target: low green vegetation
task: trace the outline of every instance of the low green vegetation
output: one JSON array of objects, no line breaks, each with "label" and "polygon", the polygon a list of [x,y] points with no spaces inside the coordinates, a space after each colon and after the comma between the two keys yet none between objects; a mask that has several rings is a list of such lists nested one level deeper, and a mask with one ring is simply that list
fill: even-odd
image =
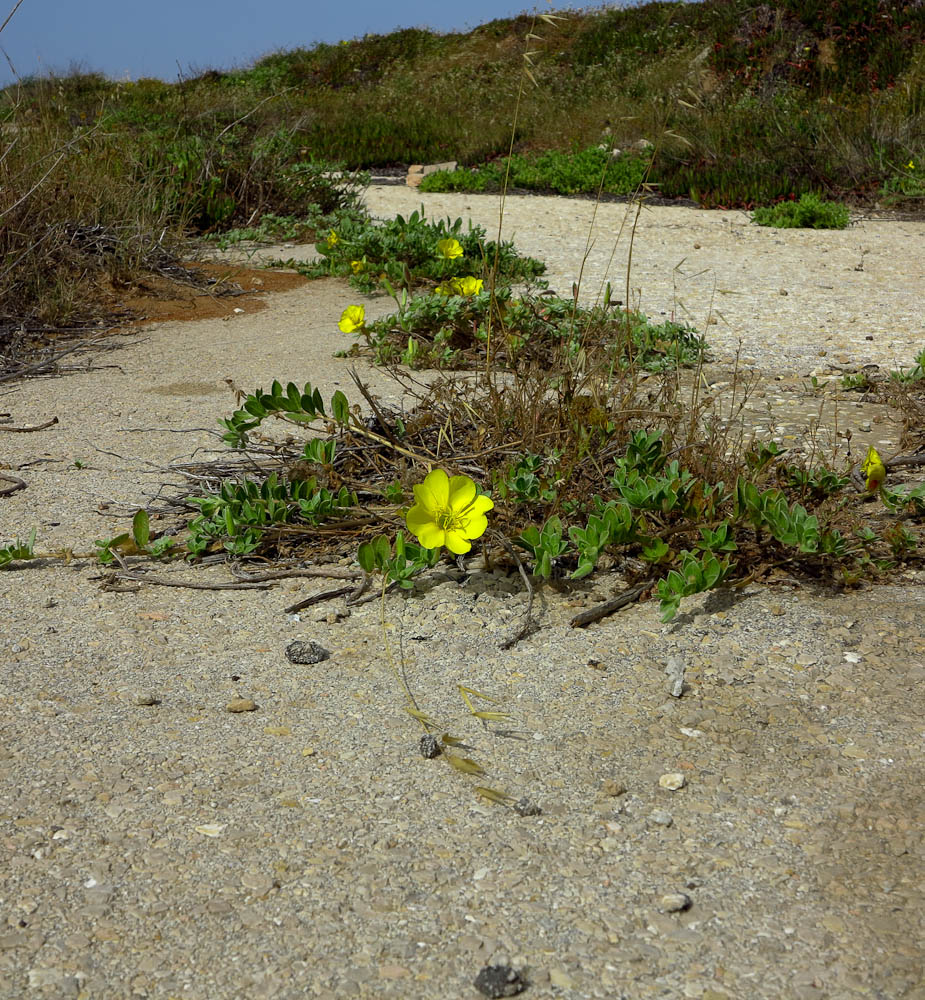
[{"label": "low green vegetation", "polygon": [[[855,485],[848,467],[838,470],[790,458],[785,448],[750,441],[739,454],[729,455],[730,441],[710,431],[708,420],[692,421],[673,373],[659,376],[657,391],[635,371],[597,373],[578,394],[568,364],[560,364],[553,376],[534,365],[514,365],[504,381],[487,374],[469,384],[464,404],[453,381],[438,378],[412,411],[401,413],[376,404],[372,427],[340,393],[326,409],[316,389],[274,383],[269,393],[256,392],[225,422],[227,443],[246,451],[252,434],[269,419],[327,430],[324,439],[310,438],[300,453],[290,446],[279,450],[279,469],[298,467],[300,478],[286,486],[274,472],[260,484],[246,477],[214,494],[189,499],[204,514],[191,520],[187,550],[192,557],[223,548],[233,554],[290,555],[309,540],[313,551],[336,534],[338,518],[348,518],[352,535],[358,528],[369,537],[360,547],[359,564],[408,589],[415,574],[435,565],[439,552],[406,542],[402,529],[414,486],[434,462],[474,472],[494,499],[486,553],[507,537],[519,548],[535,578],[580,580],[603,566],[618,570],[631,582],[645,581],[659,598],[663,621],[675,616],[684,597],[758,577],[782,564],[813,579],[847,585],[921,558],[921,535],[909,525],[925,516],[925,488],[880,488],[878,505],[866,510],[863,501],[876,495]],[[329,521],[326,536],[310,530],[323,520]],[[508,561],[502,544],[490,558]],[[330,551],[344,552],[343,544],[328,543]]]},{"label": "low green vegetation", "polygon": [[786,201],[770,206],[756,208],[751,216],[757,225],[779,228],[846,229],[850,220],[850,213],[846,206],[835,202],[822,200],[817,194],[809,192],[803,194],[798,201]]},{"label": "low green vegetation", "polygon": [[310,277],[339,276],[348,278],[351,286],[366,293],[385,286],[410,289],[418,285],[485,273],[496,267],[499,281],[534,283],[546,268],[543,263],[515,252],[510,241],[499,244],[486,240],[484,228],[470,224],[464,232],[462,220],[427,220],[423,208],[405,218],[401,215],[375,223],[366,218],[343,218],[337,229],[331,228],[316,246],[321,259],[313,263],[283,262],[283,266],[291,267]]},{"label": "low green vegetation", "polygon": [[506,157],[480,167],[450,171],[437,171],[424,177],[419,188],[425,192],[463,191],[468,192],[500,192],[507,182],[508,190],[526,190],[566,195],[584,194],[629,196],[640,190],[651,166],[652,156],[647,152],[622,154],[603,145],[571,153],[552,150],[542,153]]},{"label": "low green vegetation", "polygon": [[[655,372],[695,365],[704,359],[705,343],[693,327],[668,321],[660,324],[651,323],[644,314],[611,308],[610,304],[589,308],[578,306],[573,300],[551,295],[513,295],[509,288],[496,289],[494,300],[488,290],[472,295],[435,293],[417,296],[407,301],[397,312],[357,329],[364,343],[347,353],[371,355],[378,365],[402,362],[412,368],[476,368],[484,366],[490,348],[494,365],[511,366],[528,357],[533,364],[555,364],[564,354],[572,358],[592,351],[614,370],[632,365],[642,371]],[[491,346],[492,326],[499,332]]]}]

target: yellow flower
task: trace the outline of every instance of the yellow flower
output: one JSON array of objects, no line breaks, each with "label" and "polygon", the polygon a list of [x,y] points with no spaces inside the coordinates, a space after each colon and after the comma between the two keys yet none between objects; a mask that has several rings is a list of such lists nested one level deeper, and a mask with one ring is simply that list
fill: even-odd
[{"label": "yellow flower", "polygon": [[466,476],[449,476],[441,469],[433,469],[422,483],[414,486],[415,503],[408,512],[406,519],[408,529],[416,536],[423,547],[429,549],[439,548],[444,545],[455,554],[464,554],[472,548],[469,539],[479,538],[487,529],[486,512],[492,509],[494,505],[490,498],[478,494],[474,481]]},{"label": "yellow flower", "polygon": [[358,274],[362,272],[365,268],[365,262],[360,260],[350,260],[350,266],[354,274]]},{"label": "yellow flower", "polygon": [[906,166],[908,170],[913,170],[915,169],[915,165],[914,160],[910,160]]},{"label": "yellow flower", "polygon": [[329,231],[329,233],[327,240],[327,246],[332,249],[339,242],[339,238],[336,232],[333,229]]},{"label": "yellow flower", "polygon": [[338,325],[341,331],[345,333],[352,333],[362,328],[365,324],[365,311],[363,306],[351,305],[346,308],[343,312]]},{"label": "yellow flower", "polygon": [[471,276],[461,278],[453,278],[446,282],[435,287],[434,292],[441,295],[448,296],[452,295],[471,296],[480,293],[484,284],[483,279],[477,279]]},{"label": "yellow flower", "polygon": [[477,279],[471,276],[461,278],[453,279],[454,286],[460,295],[470,296],[478,294],[482,291],[483,283],[483,279]]},{"label": "yellow flower", "polygon": [[872,492],[880,487],[886,477],[886,469],[878,453],[874,447],[870,446],[865,460],[862,466],[862,472],[865,477],[867,489]]},{"label": "yellow flower", "polygon": [[439,241],[437,244],[437,253],[445,259],[450,260],[463,256],[463,250],[459,242],[455,239],[451,238],[447,238]]}]

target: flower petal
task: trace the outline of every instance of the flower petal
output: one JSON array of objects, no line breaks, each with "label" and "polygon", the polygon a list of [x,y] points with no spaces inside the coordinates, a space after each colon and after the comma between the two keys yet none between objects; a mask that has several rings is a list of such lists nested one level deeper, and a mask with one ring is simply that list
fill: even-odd
[{"label": "flower petal", "polygon": [[428,474],[423,483],[414,486],[414,491],[417,501],[428,509],[432,514],[436,514],[447,509],[449,492],[449,479],[445,471],[441,469],[434,469]]},{"label": "flower petal", "polygon": [[478,495],[473,501],[467,513],[470,518],[479,515],[483,515],[488,511],[494,509],[494,503],[488,496],[482,495]]},{"label": "flower petal", "polygon": [[450,530],[445,533],[445,539],[444,543],[449,550],[455,554],[459,555],[464,554],[470,551],[471,545],[460,531]]},{"label": "flower petal", "polygon": [[474,516],[470,516],[465,519],[461,526],[461,530],[468,538],[472,539],[480,537],[487,530],[488,522],[486,517],[480,513]]},{"label": "flower petal", "polygon": [[446,541],[447,532],[440,528],[432,521],[421,526],[420,530],[417,536],[420,543],[423,548],[430,549],[440,548]]},{"label": "flower petal", "polygon": [[454,513],[461,513],[471,504],[476,494],[476,486],[472,479],[466,476],[454,476],[448,480],[448,505]]},{"label": "flower petal", "polygon": [[417,535],[420,529],[426,525],[434,523],[434,518],[431,512],[421,504],[419,503],[412,506],[408,511],[406,517],[406,522],[408,529]]}]

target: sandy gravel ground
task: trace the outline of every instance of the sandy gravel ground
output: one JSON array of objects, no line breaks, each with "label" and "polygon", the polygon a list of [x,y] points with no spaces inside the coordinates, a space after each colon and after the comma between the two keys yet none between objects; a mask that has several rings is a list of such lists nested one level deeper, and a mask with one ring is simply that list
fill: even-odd
[{"label": "sandy gravel ground", "polygon": [[[523,971],[528,998],[923,999],[923,972],[925,591],[913,573],[879,588],[835,595],[787,584],[689,600],[673,624],[660,624],[655,602],[632,607],[584,631],[567,627],[574,611],[611,595],[607,578],[573,594],[543,593],[541,630],[509,651],[499,649],[525,604],[516,578],[446,567],[385,605],[389,642],[419,706],[465,742],[486,773],[476,778],[419,754],[420,727],[408,716],[385,650],[377,605],[323,605],[297,618],[282,609],[328,584],[298,579],[261,592],[198,591],[150,586],[129,592],[101,591],[97,565],[81,560],[0,571],[0,998],[17,998],[477,998],[472,980],[484,965],[505,959]],[[0,465],[29,484],[0,502],[0,538],[38,527],[40,548],[83,550],[125,528],[124,515],[158,494],[171,461],[216,454],[215,421],[234,407],[226,377],[249,390],[281,376],[351,393],[337,318],[356,293],[330,280],[274,295],[262,311],[137,331],[82,373],[4,386],[0,406],[20,427],[58,416],[57,426],[31,434],[0,433]],[[798,322],[819,332],[829,314],[806,284],[821,283],[814,237],[849,259],[832,234],[776,233],[756,261],[725,216],[653,208],[641,252],[652,259],[654,312],[683,239],[742,266],[741,285],[765,289],[774,311],[799,299]],[[890,366],[922,346],[922,316],[899,279],[875,317],[877,326],[832,329],[831,351],[868,350],[864,359]],[[519,241],[529,253],[565,245],[587,203],[527,198],[511,200]],[[922,223],[866,223],[864,271],[838,272],[843,281],[863,281],[876,246],[884,266],[925,235]],[[827,360],[795,320],[785,351],[790,379]],[[467,713],[458,684],[492,696],[512,719],[483,726]],[[712,327],[731,353],[761,302],[750,300],[745,310]],[[319,642],[331,655],[315,665],[290,663],[284,650],[295,639]],[[395,211],[428,197],[382,188],[369,194],[374,211]],[[481,784],[541,807],[526,816],[477,796]],[[787,297],[768,260],[788,250],[804,264],[790,272]],[[174,579],[226,580],[224,568],[159,570]],[[672,699],[664,669],[671,658],[685,667],[686,691]],[[895,441],[895,428],[874,423],[868,439]],[[762,367],[762,332],[747,346]],[[228,712],[235,698],[254,702],[253,711]],[[368,314],[390,311],[380,298],[366,302]],[[388,396],[393,386],[372,372],[373,386]],[[464,211],[440,198],[433,212]]]}]

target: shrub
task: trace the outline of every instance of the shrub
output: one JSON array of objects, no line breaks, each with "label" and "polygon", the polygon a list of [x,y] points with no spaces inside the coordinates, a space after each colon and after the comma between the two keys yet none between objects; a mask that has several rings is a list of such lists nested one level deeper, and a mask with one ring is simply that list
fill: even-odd
[{"label": "shrub", "polygon": [[849,209],[845,206],[831,201],[823,201],[818,195],[805,192],[797,202],[782,202],[775,205],[757,208],[753,213],[752,218],[757,225],[783,228],[843,229],[848,226],[850,219]]}]

